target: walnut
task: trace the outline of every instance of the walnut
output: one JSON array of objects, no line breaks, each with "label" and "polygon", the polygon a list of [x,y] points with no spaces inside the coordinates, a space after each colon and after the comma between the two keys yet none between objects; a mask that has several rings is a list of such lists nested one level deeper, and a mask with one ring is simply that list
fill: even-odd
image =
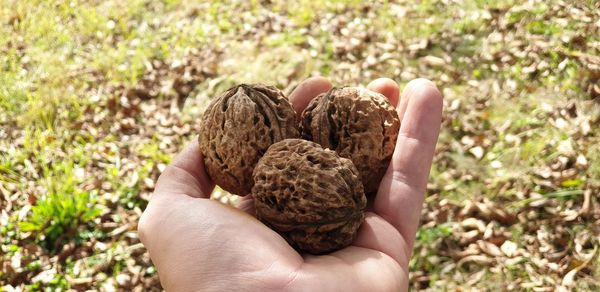
[{"label": "walnut", "polygon": [[387,169],[393,153],[398,134],[400,123],[397,112],[385,96],[369,90],[353,87],[344,87],[340,88],[334,88],[312,100],[302,114],[301,129],[301,134],[304,139],[311,140],[318,143],[324,147],[334,150],[342,157],[351,159],[359,172],[365,191],[368,195],[376,193],[380,182]]},{"label": "walnut", "polygon": [[357,170],[349,159],[342,158],[333,151],[323,148],[314,142],[298,139],[286,139],[272,145],[258,162],[253,174],[255,184],[252,190],[258,219],[277,232],[298,250],[316,254],[327,253],[350,245],[354,239],[358,229],[364,218],[364,211],[366,200]]},{"label": "walnut", "polygon": [[208,174],[215,183],[228,192],[243,196],[249,194],[253,186],[252,173],[257,162],[272,144],[287,138],[294,138],[299,137],[297,117],[293,107],[283,93],[275,87],[255,84],[241,84],[230,89],[211,101],[200,121],[201,131],[199,137],[200,149],[204,156],[205,167]]}]

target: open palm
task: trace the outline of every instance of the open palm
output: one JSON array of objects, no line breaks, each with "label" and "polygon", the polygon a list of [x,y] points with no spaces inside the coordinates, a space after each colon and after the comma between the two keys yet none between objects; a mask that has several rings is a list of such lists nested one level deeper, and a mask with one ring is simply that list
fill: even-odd
[{"label": "open palm", "polygon": [[[381,78],[370,83],[367,88],[385,94],[397,108],[402,123],[393,158],[373,201],[369,203],[365,221],[359,229],[357,238],[351,246],[327,255],[317,256],[299,253],[289,246],[285,240],[253,217],[251,197],[244,197],[238,209],[208,199],[214,187],[204,169],[203,159],[196,141],[187,147],[160,176],[153,196],[138,225],[139,235],[157,268],[163,287],[170,291],[400,291],[408,288],[408,264],[417,228],[427,180],[440,127],[442,103],[441,95],[433,83],[423,79],[414,80],[407,85],[400,100],[398,84],[389,79]],[[331,88],[331,83],[323,77],[306,79],[289,97],[297,113],[301,112],[311,99]]]}]

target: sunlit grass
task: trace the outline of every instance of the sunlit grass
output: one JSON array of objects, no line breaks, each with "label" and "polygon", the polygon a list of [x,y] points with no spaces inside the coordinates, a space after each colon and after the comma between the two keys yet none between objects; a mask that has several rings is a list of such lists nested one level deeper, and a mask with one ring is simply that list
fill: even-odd
[{"label": "sunlit grass", "polygon": [[[96,136],[73,125],[90,120],[95,108],[116,97],[107,88],[136,86],[149,70],[149,61],[158,60],[167,62],[182,59],[190,49],[211,49],[222,53],[216,78],[198,84],[181,113],[181,120],[192,124],[206,100],[236,83],[245,82],[271,83],[287,90],[310,75],[330,76],[336,83],[349,82],[365,85],[370,81],[340,75],[352,65],[359,77],[365,72],[392,78],[404,85],[418,73],[434,79],[445,92],[448,105],[457,100],[461,105],[447,114],[450,118],[438,141],[444,147],[431,171],[430,183],[436,188],[435,200],[446,199],[457,205],[479,197],[515,201],[508,208],[515,212],[536,202],[537,198],[514,199],[525,189],[560,203],[581,201],[584,187],[600,184],[600,142],[595,132],[582,137],[575,134],[580,125],[572,121],[559,128],[552,123],[552,110],[573,103],[592,122],[598,120],[580,84],[594,73],[584,66],[578,56],[595,52],[584,52],[577,42],[559,40],[561,36],[577,37],[583,27],[578,19],[554,19],[554,2],[537,1],[534,9],[525,9],[524,2],[511,0],[419,1],[384,1],[378,4],[359,1],[272,1],[195,2],[178,0],[152,1],[26,1],[0,0],[0,124],[6,132],[19,131],[19,140],[0,140],[0,183],[22,191],[29,190],[37,200],[19,225],[16,214],[0,232],[6,245],[31,230],[31,240],[51,249],[61,242],[59,232],[75,232],[79,241],[105,236],[93,224],[101,204],[138,212],[147,203],[140,194],[157,169],[169,163],[173,157],[162,149],[160,137],[155,135],[139,145],[122,144],[123,137],[101,121],[97,125],[104,134]],[[453,237],[451,217],[449,222],[421,228],[417,236],[418,251],[411,262],[411,269],[428,272],[432,286],[440,279],[453,277],[465,282],[469,267],[442,272],[440,263],[452,260],[431,251],[432,246]],[[585,156],[584,174],[558,182],[553,188],[537,185],[536,171],[556,161],[570,145],[575,154]],[[507,50],[506,39],[492,42],[492,26],[500,24],[521,29],[520,33],[530,33],[544,41],[556,41],[559,45],[552,49],[535,48],[536,42],[525,42],[518,50],[529,50],[524,56]],[[519,262],[509,267],[504,279],[485,268],[481,279],[490,286],[527,277],[523,264]],[[392,44],[393,62],[363,68],[362,59],[383,44]],[[337,53],[334,44],[368,32],[364,45],[350,52]],[[337,13],[347,18],[340,26],[356,25],[357,29],[342,35],[325,24]],[[28,289],[41,289],[45,285],[66,289],[70,286],[65,276],[59,275],[49,283],[31,285]],[[422,64],[422,57],[449,58],[447,66],[431,68]],[[84,263],[91,267],[116,253],[110,246],[105,253],[92,255]],[[260,35],[263,24],[282,20],[292,24]],[[513,241],[519,243],[525,232],[519,223],[509,227]],[[490,141],[471,146],[462,144],[462,137],[478,139],[480,132]],[[550,69],[545,73],[531,72],[531,66],[542,59]],[[123,163],[129,156],[141,159],[136,169],[123,169]],[[125,260],[117,260],[110,276],[116,276],[125,265]],[[598,34],[586,34],[580,42],[592,43],[599,41]],[[102,155],[102,164],[90,165],[91,155]],[[472,146],[481,146],[483,157],[477,157],[471,152]],[[6,250],[8,256],[23,250],[14,244]],[[89,192],[92,179],[99,179],[101,186]],[[33,261],[26,268],[38,271],[41,263]],[[92,167],[97,178],[80,175]],[[250,28],[257,28],[257,34],[240,35]],[[596,277],[599,267],[597,258],[591,269]],[[460,35],[460,42],[446,39],[449,35]],[[425,40],[424,48],[408,48]],[[67,263],[66,274],[73,273],[74,268]],[[591,0],[577,5],[596,5]],[[401,75],[412,68],[412,75]]]}]

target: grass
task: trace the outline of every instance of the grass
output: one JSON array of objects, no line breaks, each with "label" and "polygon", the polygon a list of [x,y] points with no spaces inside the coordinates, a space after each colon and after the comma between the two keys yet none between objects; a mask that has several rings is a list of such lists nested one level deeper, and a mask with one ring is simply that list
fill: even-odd
[{"label": "grass", "polygon": [[[271,5],[258,1],[191,3],[183,1],[0,1],[0,193],[7,201],[1,204],[2,263],[15,262],[21,256],[21,267],[0,272],[0,285],[39,290],[46,287],[88,289],[94,287],[127,287],[115,279],[139,279],[130,285],[150,289],[158,287],[156,273],[144,252],[130,252],[139,242],[135,234],[135,223],[145,205],[160,171],[195,133],[194,122],[210,97],[238,82],[268,82],[288,91],[302,79],[314,75],[327,75],[337,84],[363,85],[374,78],[387,75],[403,85],[413,78],[424,76],[436,81],[445,94],[444,122],[430,181],[424,214],[411,267],[412,288],[461,287],[475,274],[481,279],[468,285],[475,287],[517,287],[528,289],[556,286],[572,267],[568,263],[600,245],[594,238],[577,248],[576,234],[593,234],[594,213],[577,217],[578,227],[568,225],[561,229],[561,212],[582,207],[586,191],[596,195],[600,187],[600,139],[593,127],[600,117],[597,99],[587,90],[597,74],[593,57],[599,55],[597,30],[587,18],[597,17],[595,1],[582,1],[567,9],[558,1],[470,0],[449,4],[442,1],[381,1],[367,4],[360,1],[274,1]],[[505,264],[506,257],[493,258],[495,264],[470,263],[455,270],[452,254],[470,248],[461,240],[468,231],[460,224],[470,217],[494,227],[493,236],[479,236],[476,240],[512,240],[527,257]],[[202,73],[181,110],[173,112],[173,82],[177,77],[154,67],[153,62],[172,64],[187,61],[201,69],[216,67],[214,72]],[[536,263],[549,255],[533,248],[546,245],[550,251],[567,250],[558,270],[534,281],[528,274],[531,269],[543,275]],[[527,220],[504,223],[480,210],[470,215],[460,213],[470,201],[509,211]],[[576,278],[581,289],[598,287],[598,255]],[[160,92],[148,98],[127,97],[126,90],[139,87]],[[73,252],[54,262],[64,246],[72,244]],[[442,59],[444,65],[431,65],[424,61],[432,56]],[[217,61],[208,63],[205,53],[214,53]],[[192,126],[174,135],[173,131],[184,124]],[[554,235],[539,240],[543,231]],[[94,271],[99,262],[110,263]],[[33,278],[45,270],[49,276]],[[506,273],[507,279],[499,279],[497,273]]]}]

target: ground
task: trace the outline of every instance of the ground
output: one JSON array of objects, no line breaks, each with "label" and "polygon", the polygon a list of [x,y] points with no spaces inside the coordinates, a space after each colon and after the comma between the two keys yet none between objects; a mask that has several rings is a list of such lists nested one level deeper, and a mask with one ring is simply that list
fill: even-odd
[{"label": "ground", "polygon": [[[416,290],[517,290],[550,291],[556,289],[600,290],[600,83],[600,3],[595,1],[432,0],[414,1],[237,1],[192,4],[182,0],[84,1],[0,0],[0,291],[53,289],[161,290],[158,275],[136,233],[136,225],[161,171],[179,150],[198,134],[198,117],[210,99],[237,82],[261,82],[275,85],[288,92],[307,76],[327,76],[337,85],[364,85],[378,77],[390,77],[403,86],[414,77],[427,77],[436,83],[444,94],[444,115],[414,255],[410,264],[410,286]],[[217,190],[216,198],[235,205],[235,198]]]}]

